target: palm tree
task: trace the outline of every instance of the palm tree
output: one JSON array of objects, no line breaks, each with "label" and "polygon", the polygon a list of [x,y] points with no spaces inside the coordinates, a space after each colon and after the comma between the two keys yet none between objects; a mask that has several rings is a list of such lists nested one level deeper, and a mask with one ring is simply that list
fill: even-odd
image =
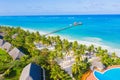
[{"label": "palm tree", "polygon": [[54,65],[51,70],[50,75],[51,73],[51,78],[55,80],[59,80],[62,79],[62,76],[60,72],[61,72],[60,67],[58,65]]},{"label": "palm tree", "polygon": [[48,56],[48,62],[50,63],[51,69],[53,67],[55,63],[55,59],[57,56],[57,55],[56,51],[51,51]]},{"label": "palm tree", "polygon": [[117,57],[115,52],[114,51],[111,55],[111,58],[115,60],[118,58],[119,57]]},{"label": "palm tree", "polygon": [[87,49],[86,45],[82,45],[82,43],[79,48],[81,55],[85,54],[85,52]]},{"label": "palm tree", "polygon": [[69,41],[64,39],[63,42],[63,47],[64,51],[68,54],[66,55],[69,55],[69,51],[71,46],[72,45],[68,42]]},{"label": "palm tree", "polygon": [[75,60],[77,62],[82,61],[82,56],[79,50],[77,50],[75,54],[74,52]]},{"label": "palm tree", "polygon": [[90,52],[94,52],[94,45],[92,45],[88,47],[88,51]]},{"label": "palm tree", "polygon": [[76,51],[76,50],[78,47],[78,42],[76,41],[74,41],[72,45],[72,49],[75,53]]},{"label": "palm tree", "polygon": [[88,70],[90,65],[88,65],[90,64],[82,61],[78,61],[80,62],[76,62],[72,67],[72,71],[73,75],[74,76],[76,80],[80,80],[82,75]]},{"label": "palm tree", "polygon": [[51,78],[54,80],[72,80],[71,77],[62,70],[59,68],[61,67],[55,64],[52,68],[50,74],[51,74]]}]

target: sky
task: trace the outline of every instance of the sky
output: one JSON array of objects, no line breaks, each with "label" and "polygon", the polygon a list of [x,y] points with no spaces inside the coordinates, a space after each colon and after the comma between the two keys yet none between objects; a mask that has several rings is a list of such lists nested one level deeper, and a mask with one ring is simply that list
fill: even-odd
[{"label": "sky", "polygon": [[120,14],[120,0],[0,0],[0,15],[61,15],[68,14],[72,15],[77,14],[77,15],[82,14]]}]

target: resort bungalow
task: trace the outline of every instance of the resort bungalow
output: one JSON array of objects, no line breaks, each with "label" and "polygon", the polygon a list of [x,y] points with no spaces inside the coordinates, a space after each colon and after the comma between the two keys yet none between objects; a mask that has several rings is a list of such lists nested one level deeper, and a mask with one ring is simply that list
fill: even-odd
[{"label": "resort bungalow", "polygon": [[104,69],[106,67],[100,62],[96,62],[91,64],[93,65],[89,68],[92,70],[94,70],[94,68],[96,68],[100,70],[100,71]]},{"label": "resort bungalow", "polygon": [[21,58],[21,57],[25,55],[19,50],[20,49],[15,48],[13,49],[8,53],[13,59],[13,60],[17,60]]},{"label": "resort bungalow", "polygon": [[2,39],[4,37],[0,35],[0,39]]},{"label": "resort bungalow", "polygon": [[2,39],[0,39],[0,46],[1,48],[4,43],[4,40]]},{"label": "resort bungalow", "polygon": [[100,70],[103,70],[105,67],[102,63],[99,58],[98,59],[97,57],[93,59],[91,63],[90,69],[93,70],[95,69],[93,68],[96,68]]},{"label": "resort bungalow", "polygon": [[5,42],[2,46],[2,49],[6,50],[6,52],[9,52],[12,46],[9,42]]},{"label": "resort bungalow", "polygon": [[46,48],[43,44],[39,43],[35,43],[34,41],[34,43],[37,49],[41,50],[45,48]]},{"label": "resort bungalow", "polygon": [[0,32],[0,39],[2,39],[4,35],[4,33]]},{"label": "resort bungalow", "polygon": [[27,65],[23,70],[20,77],[20,80],[45,80],[45,73],[44,69],[37,65],[33,63],[31,63]]},{"label": "resort bungalow", "polygon": [[12,34],[12,39],[15,39],[18,35],[16,32],[13,36]]},{"label": "resort bungalow", "polygon": [[35,45],[38,50],[43,50],[41,49],[47,48],[49,50],[54,50],[55,48],[55,46],[54,45],[48,46],[46,46],[40,43],[36,43],[34,42]]},{"label": "resort bungalow", "polygon": [[55,50],[55,47],[53,46],[52,46],[45,47],[49,50]]}]

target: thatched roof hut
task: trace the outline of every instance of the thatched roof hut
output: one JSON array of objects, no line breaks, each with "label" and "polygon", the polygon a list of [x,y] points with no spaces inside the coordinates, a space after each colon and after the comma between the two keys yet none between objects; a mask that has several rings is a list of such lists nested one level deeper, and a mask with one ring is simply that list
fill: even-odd
[{"label": "thatched roof hut", "polygon": [[97,58],[93,58],[91,64],[91,68],[90,66],[91,70],[95,70],[93,69],[96,68],[100,70],[103,70],[105,67],[100,60],[100,58],[96,57]]},{"label": "thatched roof hut", "polygon": [[2,39],[0,39],[0,46],[1,48],[4,43],[4,40]]},{"label": "thatched roof hut", "polygon": [[6,50],[6,52],[9,52],[12,46],[9,42],[5,42],[2,46],[2,49]]},{"label": "thatched roof hut", "polygon": [[4,33],[0,32],[0,39],[2,39],[4,35]]},{"label": "thatched roof hut", "polygon": [[15,39],[18,35],[16,32],[13,36],[12,34],[12,39]]},{"label": "thatched roof hut", "polygon": [[27,65],[23,70],[20,77],[20,80],[45,80],[43,77],[43,72],[44,72],[42,68],[39,66],[33,63],[31,63]]},{"label": "thatched roof hut", "polygon": [[9,53],[9,54],[13,59],[14,60],[20,59],[23,55],[24,57],[24,55],[19,49],[16,48],[12,49]]}]

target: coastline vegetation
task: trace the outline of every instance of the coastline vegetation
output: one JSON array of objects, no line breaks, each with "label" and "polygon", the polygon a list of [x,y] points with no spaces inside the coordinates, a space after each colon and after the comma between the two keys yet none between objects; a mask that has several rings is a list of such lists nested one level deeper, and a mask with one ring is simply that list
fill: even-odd
[{"label": "coastline vegetation", "polygon": [[[103,64],[107,67],[113,65],[120,65],[120,58],[115,55],[115,53],[112,53],[112,55],[109,55],[107,50],[103,50],[101,47],[95,48],[92,44],[91,46],[87,46],[82,44],[78,44],[78,42],[77,41],[71,42],[65,39],[61,40],[59,36],[49,36],[47,37],[43,35],[40,35],[39,32],[32,32],[26,31],[22,29],[19,27],[15,28],[6,26],[0,26],[0,32],[2,32],[5,34],[3,39],[19,49],[24,53],[27,55],[23,56],[20,60],[17,60],[13,61],[7,53],[1,49],[0,50],[0,64],[2,67],[0,67],[0,74],[4,74],[4,78],[5,80],[9,79],[14,80],[18,80],[22,70],[25,66],[31,62],[35,63],[41,66],[45,69],[46,76],[46,80],[72,80],[71,76],[66,73],[57,63],[55,60],[56,58],[60,58],[62,59],[63,57],[68,55],[72,53],[69,52],[72,51],[74,52],[73,56],[74,54],[75,61],[72,67],[72,74],[75,80],[81,80],[82,75],[90,69],[91,63],[87,61],[89,60],[86,58],[87,59],[82,59],[82,55],[86,54],[85,53],[85,51],[94,52],[98,58],[99,57],[100,57]],[[34,44],[34,42],[39,42],[43,44],[48,46],[53,44],[53,43],[57,44],[55,46],[55,50],[52,51],[45,48],[41,50],[38,50]],[[15,38],[11,38],[14,34],[18,34]],[[5,65],[3,66],[1,65],[3,64]],[[62,53],[64,52],[65,54]],[[6,65],[9,64],[11,65]],[[5,64],[3,63],[7,63]]]},{"label": "coastline vegetation", "polygon": [[4,50],[0,49],[0,73],[6,72],[4,71],[7,70],[9,68],[11,61],[12,63],[12,59],[9,55],[5,55],[7,54]]}]

